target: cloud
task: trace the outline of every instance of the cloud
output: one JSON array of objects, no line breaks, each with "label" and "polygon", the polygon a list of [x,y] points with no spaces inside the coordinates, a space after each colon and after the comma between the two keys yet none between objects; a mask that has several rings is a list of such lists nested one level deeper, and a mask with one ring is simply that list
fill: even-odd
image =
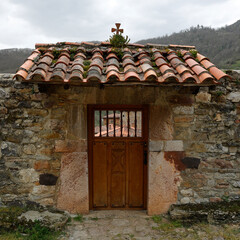
[{"label": "cloud", "polygon": [[142,39],[156,37],[175,32],[194,26],[199,25],[218,27],[233,23],[239,19],[239,14],[240,4],[239,0],[188,0],[184,1],[178,0],[133,0],[129,1],[125,0],[108,0],[104,1],[90,0],[43,0],[39,1],[33,0],[6,0],[0,2],[0,18],[1,24],[0,29],[1,33],[0,44],[0,48],[13,47],[33,47],[36,42],[80,41],[100,40],[98,41],[107,40],[111,34],[110,30],[114,25],[115,22],[121,22],[124,29],[124,33],[130,37],[132,42]]}]

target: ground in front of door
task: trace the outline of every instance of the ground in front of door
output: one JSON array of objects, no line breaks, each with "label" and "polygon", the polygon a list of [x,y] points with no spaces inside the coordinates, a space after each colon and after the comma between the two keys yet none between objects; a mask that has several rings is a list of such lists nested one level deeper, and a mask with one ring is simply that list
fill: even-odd
[{"label": "ground in front of door", "polygon": [[60,238],[62,240],[85,240],[90,239],[95,240],[103,240],[107,239],[118,240],[164,240],[189,239],[210,240],[208,239],[217,240],[240,240],[240,225],[223,225],[219,226],[200,223],[193,225],[190,227],[183,226],[178,222],[174,221],[170,221],[166,218],[158,216],[148,217],[145,211],[127,211],[113,210],[111,211],[93,211],[88,215],[76,217],[68,224],[65,235]]}]

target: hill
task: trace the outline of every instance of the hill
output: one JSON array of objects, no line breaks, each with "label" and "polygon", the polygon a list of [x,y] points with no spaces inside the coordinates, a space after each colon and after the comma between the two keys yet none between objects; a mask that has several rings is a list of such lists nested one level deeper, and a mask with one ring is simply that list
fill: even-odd
[{"label": "hill", "polygon": [[202,54],[207,56],[216,65],[221,68],[225,68],[240,69],[240,19],[237,22],[231,25],[216,29],[210,27],[206,27],[202,26],[192,27],[189,29],[180,31],[179,33],[175,33],[161,37],[143,40],[136,42],[143,44],[149,43],[164,44],[194,45],[198,51]]},{"label": "hill", "polygon": [[15,73],[18,67],[22,65],[25,59],[30,55],[33,50],[28,48],[18,49],[19,48],[15,48],[11,49],[6,49],[0,50],[0,73]]}]

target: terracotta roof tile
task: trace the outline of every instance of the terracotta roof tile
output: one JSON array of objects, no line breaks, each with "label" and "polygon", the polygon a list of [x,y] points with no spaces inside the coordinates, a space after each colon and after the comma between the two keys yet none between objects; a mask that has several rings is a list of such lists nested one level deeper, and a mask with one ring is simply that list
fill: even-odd
[{"label": "terracotta roof tile", "polygon": [[206,69],[210,69],[209,68],[214,66],[214,64],[209,61],[210,60],[205,59],[201,61],[201,63]]},{"label": "terracotta roof tile", "polygon": [[75,70],[73,71],[72,71],[70,76],[69,79],[70,82],[80,82],[78,83],[82,82],[83,78],[82,73],[83,72]]},{"label": "terracotta roof tile", "polygon": [[151,70],[147,71],[144,73],[144,80],[149,81],[153,81],[153,82],[157,80],[157,73],[156,75],[155,71]]},{"label": "terracotta roof tile", "polygon": [[34,82],[57,83],[70,83],[86,85],[89,82],[110,83],[128,81],[139,82],[149,82],[158,84],[169,83],[183,84],[192,83],[198,84],[205,83],[210,83],[214,84],[223,78],[228,78],[230,77],[219,69],[204,56],[199,53],[194,57],[191,50],[195,46],[149,44],[145,45],[137,44],[130,44],[122,51],[118,52],[111,46],[109,42],[95,43],[84,42],[78,43],[64,42],[55,44],[36,44],[36,48],[17,71],[15,77],[22,81]]},{"label": "terracotta roof tile", "polygon": [[206,59],[209,60],[209,59],[202,55],[198,53],[197,54],[197,58],[201,63],[201,61]]},{"label": "terracotta roof tile", "polygon": [[190,72],[190,70],[188,68],[181,64],[179,64],[176,68],[176,69],[179,74],[183,74],[185,72]]},{"label": "terracotta roof tile", "polygon": [[166,74],[165,73],[170,71],[173,72],[174,72],[172,68],[167,65],[162,65],[161,67],[160,65],[160,70],[162,74]]},{"label": "terracotta roof tile", "polygon": [[200,64],[194,60],[195,59],[189,58],[185,60],[185,61],[191,69],[193,67]]},{"label": "terracotta roof tile", "polygon": [[128,71],[124,76],[126,81],[140,81],[140,77],[139,76],[136,72],[132,71]]},{"label": "terracotta roof tile", "polygon": [[161,67],[163,65],[170,65],[162,58],[158,58],[155,62],[158,67]]},{"label": "terracotta roof tile", "polygon": [[200,65],[196,65],[192,67],[192,69],[198,76],[202,74],[203,73],[207,73],[207,70],[200,66]]},{"label": "terracotta roof tile", "polygon": [[218,80],[220,80],[222,78],[231,78],[230,76],[226,74],[222,71],[216,67],[210,67],[210,68],[209,70],[212,75]]},{"label": "terracotta roof tile", "polygon": [[107,81],[115,80],[119,81],[120,80],[120,76],[118,72],[112,70],[108,72],[107,75]]},{"label": "terracotta roof tile", "polygon": [[214,79],[209,73],[205,72],[203,73],[199,76],[198,77],[201,83],[204,82],[209,81],[213,81]]},{"label": "terracotta roof tile", "polygon": [[188,72],[184,72],[181,76],[181,77],[183,81],[183,82],[194,83],[195,82],[200,83],[200,80],[190,73]]}]

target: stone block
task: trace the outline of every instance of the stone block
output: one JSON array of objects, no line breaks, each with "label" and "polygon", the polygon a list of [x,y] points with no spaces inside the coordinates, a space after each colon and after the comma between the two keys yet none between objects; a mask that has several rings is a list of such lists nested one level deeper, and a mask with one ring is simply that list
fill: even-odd
[{"label": "stone block", "polygon": [[45,170],[49,170],[51,165],[50,166],[50,162],[46,160],[38,160],[40,161],[36,161],[34,164],[34,169],[37,171]]},{"label": "stone block", "polygon": [[173,110],[174,114],[181,115],[190,115],[194,114],[194,107],[190,106],[180,106],[173,108]]},{"label": "stone block", "polygon": [[39,174],[32,168],[30,169],[23,169],[19,171],[19,177],[21,182],[26,183],[32,183],[37,182],[39,178]]},{"label": "stone block", "polygon": [[25,112],[24,112],[26,116],[37,116],[46,117],[48,115],[48,111],[44,109],[40,109],[28,108],[30,109],[25,109]]},{"label": "stone block", "polygon": [[178,116],[174,117],[174,122],[177,123],[188,123],[193,122],[194,118],[193,116]]},{"label": "stone block", "polygon": [[187,197],[185,196],[192,197],[194,195],[193,192],[193,190],[191,189],[182,189],[180,192],[182,196]]},{"label": "stone block", "polygon": [[232,92],[227,95],[227,99],[235,103],[240,102],[240,91],[238,92]]},{"label": "stone block", "polygon": [[0,99],[5,99],[9,94],[2,88],[0,88]]},{"label": "stone block", "polygon": [[172,140],[173,138],[173,125],[171,109],[167,106],[151,106],[150,109],[149,131],[149,136],[151,140]]},{"label": "stone block", "polygon": [[159,152],[163,150],[164,148],[164,142],[162,141],[150,141],[149,144],[149,151],[152,152]]},{"label": "stone block", "polygon": [[28,155],[32,155],[36,153],[36,149],[35,145],[31,144],[26,144],[28,145],[24,145],[23,150],[24,153]]},{"label": "stone block", "polygon": [[54,197],[55,193],[55,191],[56,187],[54,186],[48,186],[41,185],[37,186],[34,186],[31,192],[29,198],[30,196],[30,200],[35,201],[37,201],[41,199],[51,198]]},{"label": "stone block", "polygon": [[79,213],[83,214],[89,212],[89,208],[88,177],[88,169],[87,165],[88,161],[86,153],[74,152],[76,153],[67,153],[63,154],[61,162],[60,180],[60,184],[57,199],[57,207],[60,209],[66,210],[72,213]]},{"label": "stone block", "polygon": [[196,96],[196,102],[201,102],[206,103],[211,101],[211,94],[210,94],[206,92],[199,92]]},{"label": "stone block", "polygon": [[181,204],[186,204],[190,203],[190,198],[189,197],[185,197],[180,200]]},{"label": "stone block", "polygon": [[233,168],[233,164],[229,161],[221,159],[216,159],[214,162],[216,166],[222,168],[220,169],[224,169],[229,168],[227,169],[232,168]]},{"label": "stone block", "polygon": [[172,140],[170,141],[165,141],[164,144],[164,151],[183,151],[183,141],[179,140]]},{"label": "stone block", "polygon": [[157,214],[166,213],[171,205],[171,204],[176,203],[177,199],[178,186],[179,182],[179,175],[176,170],[174,165],[168,161],[165,160],[163,152],[150,152],[149,157],[149,171],[148,194],[148,214],[151,215]]},{"label": "stone block", "polygon": [[238,188],[240,188],[240,181],[234,181],[236,182],[233,182],[232,186],[233,184],[233,187]]},{"label": "stone block", "polygon": [[18,157],[20,155],[21,151],[20,146],[17,144],[10,142],[2,142],[1,145],[1,152],[3,156],[7,156],[7,157],[11,156]]},{"label": "stone block", "polygon": [[217,197],[210,197],[209,200],[211,202],[219,202],[223,201],[221,198]]},{"label": "stone block", "polygon": [[75,141],[73,140],[56,140],[55,143],[55,152],[65,153],[76,152],[86,152],[87,150],[87,144],[86,140]]}]

